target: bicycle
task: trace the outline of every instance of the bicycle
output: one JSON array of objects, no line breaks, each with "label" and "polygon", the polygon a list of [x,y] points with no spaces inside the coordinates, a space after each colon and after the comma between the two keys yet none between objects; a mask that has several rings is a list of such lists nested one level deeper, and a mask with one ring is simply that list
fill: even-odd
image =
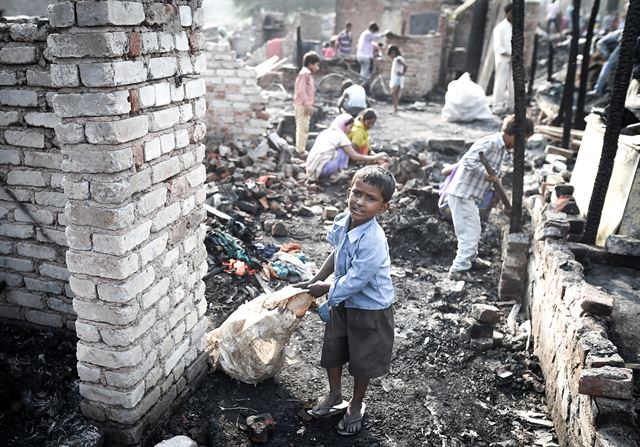
[{"label": "bicycle", "polygon": [[337,61],[336,65],[344,69],[347,73],[330,73],[322,77],[318,83],[317,87],[318,93],[329,94],[335,96],[339,96],[341,92],[341,85],[345,80],[349,80],[364,87],[367,94],[377,99],[384,100],[388,99],[390,93],[387,84],[378,68],[382,58],[378,57],[373,65],[373,71],[369,77],[363,77],[349,65],[349,60]]}]

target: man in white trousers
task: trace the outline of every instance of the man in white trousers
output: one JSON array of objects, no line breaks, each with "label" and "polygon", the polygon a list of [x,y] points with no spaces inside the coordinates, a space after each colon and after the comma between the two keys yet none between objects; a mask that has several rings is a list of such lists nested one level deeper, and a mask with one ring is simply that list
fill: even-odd
[{"label": "man in white trousers", "polygon": [[[447,192],[447,198],[452,217],[455,232],[458,242],[456,255],[449,270],[449,278],[453,280],[470,279],[469,272],[476,269],[488,268],[491,264],[477,257],[481,230],[481,225],[478,205],[483,199],[495,177],[489,175],[480,159],[480,152],[484,153],[495,173],[499,173],[503,162],[509,151],[515,146],[515,116],[511,115],[504,119],[502,130],[484,137],[476,141],[472,146],[461,158],[457,164],[456,171]],[[524,125],[525,141],[533,134],[534,124],[528,117]]]},{"label": "man in white trousers", "polygon": [[505,17],[501,22],[497,24],[493,31],[493,42],[495,65],[495,70],[493,94],[493,113],[497,115],[502,115],[509,113],[513,110],[513,84],[511,58],[512,18],[512,4],[508,3],[504,8]]}]

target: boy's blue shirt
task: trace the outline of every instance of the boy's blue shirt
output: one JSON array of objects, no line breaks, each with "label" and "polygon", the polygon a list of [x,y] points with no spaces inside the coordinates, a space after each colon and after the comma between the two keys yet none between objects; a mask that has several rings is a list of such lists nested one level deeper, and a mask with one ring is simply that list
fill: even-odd
[{"label": "boy's blue shirt", "polygon": [[388,245],[384,231],[374,218],[348,232],[351,219],[349,211],[337,215],[327,237],[328,242],[335,247],[335,261],[334,270],[335,278],[328,293],[328,301],[330,306],[335,306],[343,302],[345,307],[372,310],[387,309],[392,303],[395,296],[390,274],[390,261]]}]

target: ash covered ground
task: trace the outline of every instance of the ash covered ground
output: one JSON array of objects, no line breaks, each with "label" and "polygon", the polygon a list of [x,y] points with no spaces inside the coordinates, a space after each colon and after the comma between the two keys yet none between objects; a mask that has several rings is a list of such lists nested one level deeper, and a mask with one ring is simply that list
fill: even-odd
[{"label": "ash covered ground", "polygon": [[[541,372],[531,349],[522,315],[509,326],[506,320],[513,303],[501,306],[497,299],[502,230],[507,221],[497,208],[484,226],[479,256],[491,261],[493,267],[463,284],[447,280],[447,269],[454,255],[456,242],[451,224],[437,216],[435,187],[441,179],[439,172],[444,162],[454,162],[472,140],[498,129],[498,120],[461,125],[441,123],[439,116],[440,104],[436,102],[392,116],[388,105],[378,103],[379,120],[371,135],[379,150],[387,150],[394,159],[392,167],[404,183],[393,199],[391,210],[380,219],[390,244],[396,297],[395,311],[396,333],[392,371],[387,376],[373,380],[366,399],[367,409],[363,432],[353,438],[341,438],[333,429],[340,418],[307,421],[303,411],[328,391],[325,371],[318,366],[324,325],[313,311],[306,315],[287,349],[287,365],[278,376],[254,386],[237,382],[219,371],[211,371],[193,397],[164,425],[156,441],[184,433],[202,446],[252,446],[243,426],[246,416],[270,412],[277,425],[266,446],[556,446],[545,404]],[[0,371],[2,382],[10,384],[0,411],[0,444],[20,446],[95,445],[94,430],[80,414],[74,340],[51,334],[31,333],[4,327],[0,339]],[[266,193],[270,209],[256,213],[238,210],[237,202],[245,200],[248,173],[232,175],[215,190],[223,197],[234,197],[224,204],[223,211],[240,217],[247,230],[246,239],[264,244],[300,243],[307,259],[319,266],[331,249],[325,240],[327,224],[320,215],[301,211],[301,206],[344,209],[348,179],[315,187],[294,179],[303,166],[293,159],[286,178],[276,179]],[[255,277],[239,277],[217,270],[206,279],[211,328],[218,326],[238,306],[262,291]],[[505,334],[503,346],[483,352],[471,348],[464,321],[475,303],[497,304],[505,315],[496,329]],[[284,223],[288,236],[275,238],[265,230],[265,221]],[[349,399],[352,381],[344,374],[344,396]],[[327,107],[319,122],[327,126],[333,112]],[[286,281],[272,281],[271,286],[284,285]],[[428,144],[429,139],[449,142]],[[211,217],[208,225],[217,225]]]}]

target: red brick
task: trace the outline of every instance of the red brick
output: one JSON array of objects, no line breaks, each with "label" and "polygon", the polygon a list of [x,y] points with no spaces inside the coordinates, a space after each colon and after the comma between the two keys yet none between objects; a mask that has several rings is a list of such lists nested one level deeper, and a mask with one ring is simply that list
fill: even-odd
[{"label": "red brick", "polygon": [[141,52],[141,40],[140,33],[136,32],[130,32],[129,35],[129,50],[128,55],[131,57],[135,57],[140,56]]},{"label": "red brick", "polygon": [[626,368],[621,368],[607,366],[600,368],[586,368],[582,370],[580,375],[578,393],[592,396],[605,397],[616,399],[631,399],[633,392],[633,370]]}]

